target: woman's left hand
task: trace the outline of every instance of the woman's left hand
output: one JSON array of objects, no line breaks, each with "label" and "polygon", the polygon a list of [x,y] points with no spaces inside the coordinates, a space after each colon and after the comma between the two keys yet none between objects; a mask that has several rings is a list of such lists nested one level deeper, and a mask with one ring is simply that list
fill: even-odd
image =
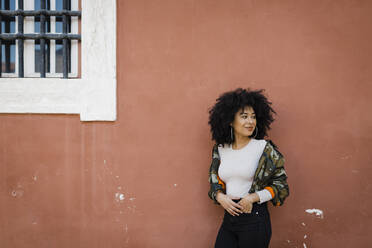
[{"label": "woman's left hand", "polygon": [[240,200],[240,201],[237,203],[243,207],[242,211],[245,213],[251,213],[253,205],[253,203],[259,201],[259,196],[255,193],[251,194],[250,194]]},{"label": "woman's left hand", "polygon": [[245,213],[251,213],[253,205],[253,204],[250,200],[246,198],[243,198],[237,203],[243,207],[242,211]]}]

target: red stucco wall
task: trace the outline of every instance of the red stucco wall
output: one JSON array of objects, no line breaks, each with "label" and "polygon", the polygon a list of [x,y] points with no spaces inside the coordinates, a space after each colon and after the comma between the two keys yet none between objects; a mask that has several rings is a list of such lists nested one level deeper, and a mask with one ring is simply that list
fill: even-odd
[{"label": "red stucco wall", "polygon": [[[174,1],[118,0],[117,74],[118,84],[118,118],[116,122],[82,123],[76,115],[0,115],[0,247],[57,247],[129,247],[133,248],[198,247],[212,247],[224,211],[207,198],[208,185],[207,179],[212,144],[207,123],[207,111],[220,93],[240,87],[265,88],[279,115],[269,134],[285,156],[291,194],[284,206],[277,208],[270,206],[273,229],[271,247],[367,247],[371,238],[371,176],[372,118],[370,114],[372,84],[371,57],[372,1],[316,1],[180,0]],[[324,219],[305,212],[312,207],[324,211]]]}]

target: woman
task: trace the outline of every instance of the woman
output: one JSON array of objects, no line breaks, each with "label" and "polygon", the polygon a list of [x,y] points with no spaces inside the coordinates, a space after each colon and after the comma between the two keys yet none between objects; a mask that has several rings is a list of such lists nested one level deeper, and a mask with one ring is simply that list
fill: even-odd
[{"label": "woman", "polygon": [[274,206],[281,206],[290,192],[286,181],[287,177],[284,168],[284,158],[272,141],[263,139],[267,134],[271,124],[274,120],[273,116],[276,112],[272,109],[271,104],[260,89],[255,91],[239,88],[234,91],[224,93],[216,100],[216,104],[210,109],[209,124],[211,128],[212,138],[216,143],[213,147],[212,154],[212,161],[209,172],[210,189],[208,194],[211,199],[226,211],[216,239],[215,248],[267,248],[271,238],[271,226],[270,217],[267,207],[267,202],[271,201]]}]

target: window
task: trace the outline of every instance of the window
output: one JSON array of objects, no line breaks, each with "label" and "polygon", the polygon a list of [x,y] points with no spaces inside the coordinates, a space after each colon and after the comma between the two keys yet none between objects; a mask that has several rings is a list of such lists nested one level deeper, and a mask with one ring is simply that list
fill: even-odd
[{"label": "window", "polygon": [[[1,68],[2,74],[0,80],[0,113],[54,113],[79,114],[82,121],[104,120],[109,121],[116,120],[116,0],[23,0],[24,6],[24,36],[32,39],[23,39],[24,46],[24,78],[19,76],[22,61],[19,57],[18,50],[19,43],[22,39],[7,39],[20,33],[18,15],[9,16],[8,13],[1,12],[1,54]],[[19,10],[21,0],[1,0],[2,9],[21,12]],[[37,16],[33,13],[41,10],[43,1],[45,5],[45,9],[53,13],[42,11],[44,15]],[[67,11],[72,10],[70,14],[61,15],[61,11],[67,4]],[[63,67],[67,67],[67,79],[63,78]],[[63,24],[63,18],[67,19],[67,32]],[[44,32],[44,40],[36,36]],[[44,67],[45,78],[41,75]],[[45,30],[40,30],[43,22]],[[67,45],[63,49],[63,44],[67,41]],[[55,39],[60,36],[64,39]],[[40,61],[44,60],[44,66]]]},{"label": "window", "polygon": [[0,50],[1,58],[0,77],[57,77],[70,78],[78,76],[78,43],[81,37],[78,31],[79,21],[81,13],[78,9],[78,0],[1,0],[1,11],[2,16],[0,32],[2,49]]}]

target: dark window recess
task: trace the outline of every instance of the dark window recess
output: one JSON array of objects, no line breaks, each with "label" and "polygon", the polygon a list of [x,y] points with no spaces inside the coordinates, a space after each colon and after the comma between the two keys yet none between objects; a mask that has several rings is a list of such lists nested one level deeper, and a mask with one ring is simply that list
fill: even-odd
[{"label": "dark window recess", "polygon": [[[56,63],[56,67],[55,69],[56,73],[63,73],[63,53],[64,49],[63,46],[63,42],[62,40],[58,40],[57,42],[56,40],[56,60],[55,65]],[[71,42],[69,39],[68,44],[68,51],[67,58],[68,62],[69,74],[71,71]]]},{"label": "dark window recess", "polygon": [[1,47],[1,55],[2,53],[1,60],[1,71],[8,73],[14,73],[15,71],[15,42],[14,40],[12,41],[3,41]]},{"label": "dark window recess", "polygon": [[[71,40],[81,40],[81,34],[71,34],[71,16],[76,16],[81,18],[81,11],[71,11],[71,0],[56,0],[56,10],[50,10],[50,2],[55,0],[35,0],[35,9],[31,11],[29,10],[23,10],[23,6],[24,0],[0,0],[1,7],[0,10],[0,47],[1,45],[0,54],[1,59],[0,76],[4,73],[15,73],[15,56],[16,42],[17,40],[18,62],[18,77],[24,77],[24,40],[35,40],[35,72],[39,72],[42,78],[46,77],[46,73],[50,71],[50,40],[56,40],[56,66],[55,71],[58,73],[63,73],[63,78],[68,78],[68,73],[71,72]],[[24,16],[34,16],[35,34],[24,34]],[[50,33],[51,29],[50,16],[56,16],[56,33]],[[16,17],[18,22],[18,32],[15,34]],[[18,1],[18,9],[15,9],[15,1]]]},{"label": "dark window recess", "polygon": [[[41,72],[41,63],[38,62],[41,61],[41,56],[43,56],[40,45],[40,40],[35,40],[35,72]],[[45,45],[45,49],[44,53],[45,59],[47,65],[46,72],[50,73],[50,40],[46,40]]]}]

